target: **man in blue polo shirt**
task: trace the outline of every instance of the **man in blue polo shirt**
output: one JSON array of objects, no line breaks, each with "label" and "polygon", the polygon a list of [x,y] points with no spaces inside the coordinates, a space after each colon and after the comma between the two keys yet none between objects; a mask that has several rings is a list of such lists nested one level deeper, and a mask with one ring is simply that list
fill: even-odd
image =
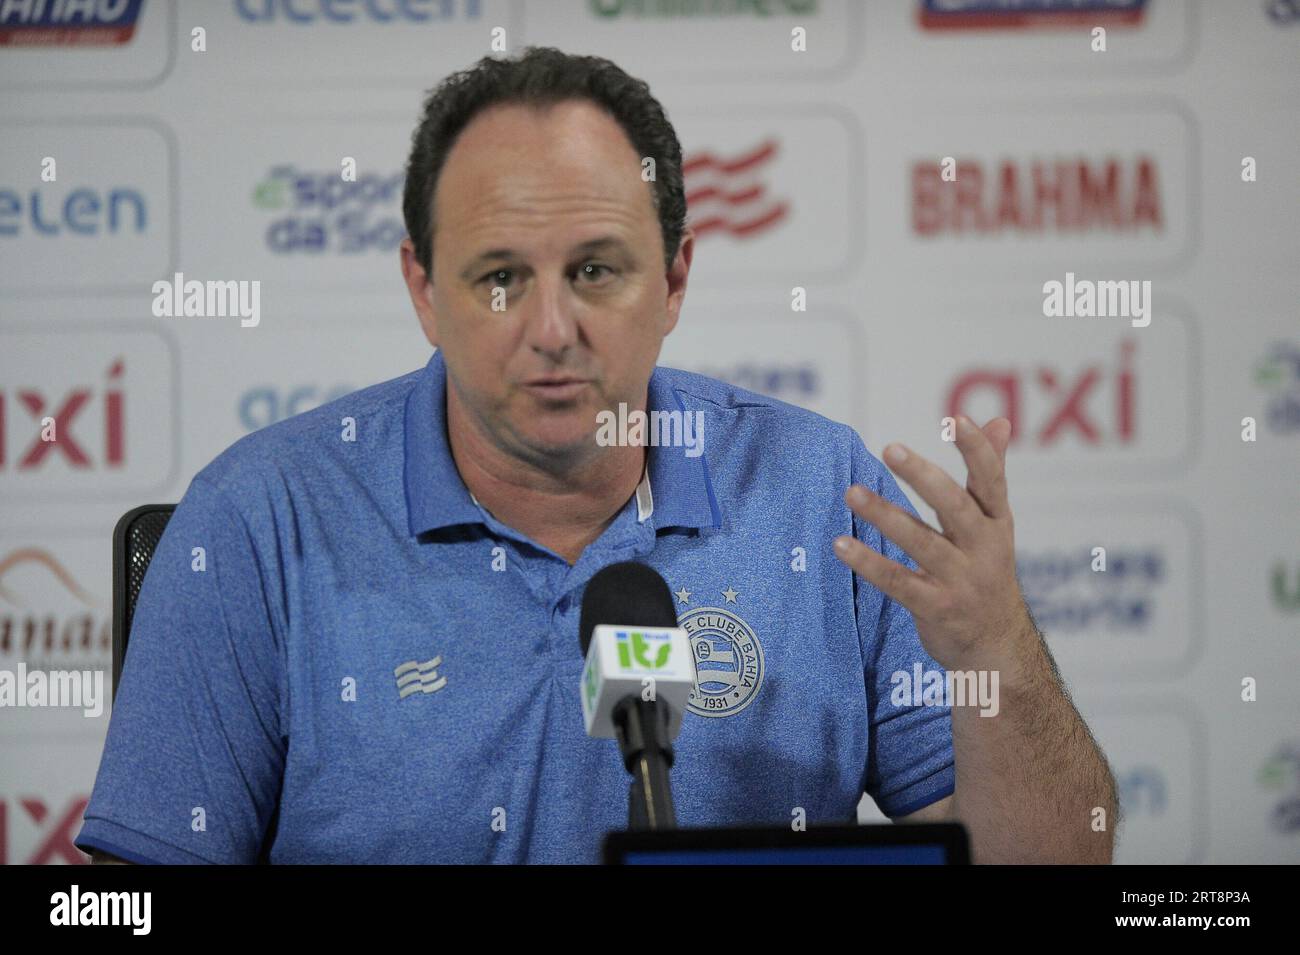
[{"label": "man in blue polo shirt", "polygon": [[[650,448],[647,471],[609,525],[573,564],[476,504],[459,474],[446,439],[446,367],[439,351],[424,370],[357,393],[244,438],[196,476],[154,556],[140,602],[100,774],[78,845],[160,863],[256,861],[277,810],[271,862],[596,861],[604,832],[626,826],[628,777],[614,742],[585,737],[578,691],[582,659],[577,628],[583,586],[597,569],[619,560],[644,560],[673,588],[682,624],[732,668],[714,670],[677,739],[673,783],[681,825],[790,822],[801,806],[810,822],[849,821],[864,789],[891,815],[905,814],[953,792],[953,759],[948,709],[891,706],[889,674],[933,664],[920,648],[909,616],[835,560],[828,542],[852,529],[849,510],[817,504],[857,482],[905,500],[848,428],[696,375],[657,368],[650,381],[650,409],[703,410],[707,452],[694,460],[675,448]],[[755,467],[800,480],[755,481]],[[413,662],[421,677],[409,683],[394,675]],[[355,422],[356,442],[341,439],[345,418]],[[206,569],[194,570],[195,548],[205,551]],[[857,526],[863,540],[881,546],[869,527]]]},{"label": "man in blue polo shirt", "polygon": [[[680,147],[653,99],[608,62],[538,50],[515,61],[485,60],[430,96],[408,167],[403,275],[434,354],[425,367],[244,437],[196,475],[168,525],[142,589],[103,758],[77,845],[130,862],[596,862],[604,833],[626,826],[628,780],[615,743],[584,736],[579,698],[578,618],[585,583],[614,561],[643,560],[667,580],[701,666],[696,694],[676,742],[673,787],[683,826],[848,822],[864,791],[892,818],[946,819],[965,807],[978,859],[1042,854],[1049,820],[1107,802],[1097,786],[1064,807],[1062,782],[987,771],[1023,744],[1023,715],[1069,738],[1064,712],[1045,689],[1001,577],[980,596],[969,561],[922,523],[890,473],[847,426],[702,376],[655,366],[662,340],[677,323],[693,251],[680,180]],[[944,699],[899,696],[899,674],[944,674],[939,657],[996,664],[1015,678],[1012,720],[966,719],[966,750],[954,753],[954,712]],[[698,421],[704,449],[595,441],[597,416],[625,407]],[[966,507],[1006,507],[994,491],[1007,434],[996,429],[957,441],[978,467]],[[977,526],[950,499],[940,506],[980,546],[1003,546],[999,518]],[[919,567],[893,536],[922,544],[937,572],[889,578]],[[918,617],[885,591],[916,586]],[[1026,834],[1006,834],[1005,806],[1014,805]],[[1073,834],[1061,856],[1081,856],[1089,839]],[[923,494],[940,496],[935,474],[916,474]],[[642,179],[642,156],[658,157],[654,184]],[[997,640],[972,640],[970,627],[994,628]],[[874,503],[849,496],[851,485],[872,491]],[[1005,577],[1006,553],[988,564]]]}]

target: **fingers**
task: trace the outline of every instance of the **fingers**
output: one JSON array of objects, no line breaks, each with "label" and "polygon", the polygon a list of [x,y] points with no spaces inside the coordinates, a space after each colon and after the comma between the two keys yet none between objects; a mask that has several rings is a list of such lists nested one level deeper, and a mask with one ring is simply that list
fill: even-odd
[{"label": "fingers", "polygon": [[[976,538],[985,515],[978,504],[968,491],[957,484],[947,472],[918,454],[896,443],[886,447],[884,457],[885,461],[896,475],[908,483],[935,512],[943,529],[959,546]],[[901,460],[895,455],[899,450],[905,455]]]},{"label": "fingers", "polygon": [[1012,426],[1010,420],[1004,417],[993,418],[981,429],[988,437],[1005,465],[1006,454],[1012,435]]},{"label": "fingers", "polygon": [[916,572],[890,559],[851,536],[842,536],[835,539],[834,546],[836,556],[861,578],[872,584],[892,599],[906,607],[915,615],[921,614],[937,594],[938,588],[936,584],[923,580]]},{"label": "fingers", "polygon": [[937,578],[948,578],[961,567],[965,559],[954,543],[936,531],[918,518],[861,485],[854,485],[845,493],[845,500],[854,513],[877,528],[911,556],[921,568]]},{"label": "fingers", "polygon": [[987,434],[963,414],[957,417],[956,443],[963,456],[968,469],[967,490],[978,503],[984,514],[998,519],[1010,513],[1005,476],[1004,458]]}]

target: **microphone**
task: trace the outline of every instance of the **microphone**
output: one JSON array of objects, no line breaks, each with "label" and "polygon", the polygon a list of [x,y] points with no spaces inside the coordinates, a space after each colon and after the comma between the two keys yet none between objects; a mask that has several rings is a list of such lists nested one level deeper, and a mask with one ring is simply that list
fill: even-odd
[{"label": "microphone", "polygon": [[586,660],[579,686],[587,735],[618,740],[626,769],[634,776],[629,792],[629,829],[676,828],[668,771],[674,762],[671,741],[679,732],[688,700],[696,684],[695,660],[686,632],[678,626],[674,601],[665,580],[652,568],[637,562],[620,562],[602,569],[591,578],[584,592],[579,627],[581,646]]}]

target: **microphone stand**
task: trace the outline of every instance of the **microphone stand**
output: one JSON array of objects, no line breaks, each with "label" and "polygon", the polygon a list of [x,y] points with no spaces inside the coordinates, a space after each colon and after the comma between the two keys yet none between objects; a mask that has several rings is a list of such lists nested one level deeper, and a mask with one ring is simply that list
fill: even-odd
[{"label": "microphone stand", "polygon": [[629,830],[676,829],[675,811],[668,772],[673,763],[674,756],[667,730],[668,712],[666,707],[637,697],[629,697],[616,704],[612,714],[625,767],[634,776],[629,791]]}]

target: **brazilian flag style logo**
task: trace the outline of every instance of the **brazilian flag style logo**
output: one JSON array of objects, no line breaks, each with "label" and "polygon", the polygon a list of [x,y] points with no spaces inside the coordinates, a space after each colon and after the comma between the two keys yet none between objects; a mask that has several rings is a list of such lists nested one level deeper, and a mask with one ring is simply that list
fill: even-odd
[{"label": "brazilian flag style logo", "polygon": [[[620,666],[625,670],[633,668],[633,662],[645,669],[662,669],[668,662],[671,650],[671,641],[665,637],[656,641],[649,640],[643,632],[619,632],[616,636]],[[655,641],[659,643],[657,652],[652,661],[651,656],[652,645]]]},{"label": "brazilian flag style logo", "polygon": [[594,661],[589,660],[586,665],[583,677],[583,690],[586,698],[585,702],[589,710],[594,705],[596,697],[596,692],[598,688],[597,673],[597,669],[593,664]]}]

